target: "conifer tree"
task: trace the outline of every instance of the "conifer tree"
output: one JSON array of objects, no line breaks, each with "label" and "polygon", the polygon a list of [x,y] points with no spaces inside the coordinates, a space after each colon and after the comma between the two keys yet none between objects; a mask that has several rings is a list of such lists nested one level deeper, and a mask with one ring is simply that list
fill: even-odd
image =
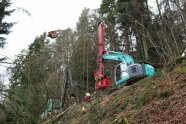
[{"label": "conifer tree", "polygon": [[5,38],[6,40],[5,35],[7,35],[11,32],[11,28],[14,24],[15,23],[10,23],[5,21],[4,19],[6,16],[10,16],[11,14],[14,10],[8,10],[8,9],[11,5],[11,4],[10,0],[2,0],[0,3],[0,46],[1,48],[4,47],[5,43],[6,43],[5,40]]}]

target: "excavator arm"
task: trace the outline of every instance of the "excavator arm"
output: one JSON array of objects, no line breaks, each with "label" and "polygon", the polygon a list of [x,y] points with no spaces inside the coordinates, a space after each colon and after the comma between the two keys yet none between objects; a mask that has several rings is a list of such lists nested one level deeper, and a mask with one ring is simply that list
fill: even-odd
[{"label": "excavator arm", "polygon": [[104,60],[108,60],[119,61],[127,63],[129,65],[134,64],[134,59],[129,55],[124,53],[111,51],[108,51],[104,53],[102,57]]}]

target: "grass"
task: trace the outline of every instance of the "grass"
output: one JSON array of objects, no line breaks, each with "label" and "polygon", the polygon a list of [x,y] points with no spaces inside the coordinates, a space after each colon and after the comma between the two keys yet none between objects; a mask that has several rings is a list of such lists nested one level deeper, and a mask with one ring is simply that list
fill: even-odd
[{"label": "grass", "polygon": [[169,89],[166,89],[162,91],[157,93],[156,97],[160,99],[169,97],[170,96],[173,94],[173,91]]}]

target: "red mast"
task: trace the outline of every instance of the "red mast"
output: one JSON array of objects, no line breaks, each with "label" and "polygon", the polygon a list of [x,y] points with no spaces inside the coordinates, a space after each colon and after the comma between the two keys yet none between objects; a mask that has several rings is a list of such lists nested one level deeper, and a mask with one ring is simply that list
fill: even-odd
[{"label": "red mast", "polygon": [[103,73],[103,63],[104,61],[102,57],[105,51],[104,42],[105,44],[104,39],[104,25],[103,21],[101,21],[99,22],[98,33],[98,37],[99,41],[98,43],[99,47],[98,45],[99,53],[98,55],[99,59],[99,69],[98,71],[94,73],[94,76],[96,81],[96,85],[95,86],[96,90],[101,89],[105,89],[109,87],[110,85],[110,81],[107,76],[104,76]]},{"label": "red mast", "polygon": [[99,24],[98,31],[98,35],[99,41],[98,45],[100,46],[98,46],[99,52],[99,74],[102,75],[103,75],[103,60],[102,56],[105,51],[104,42],[104,23],[101,21]]}]

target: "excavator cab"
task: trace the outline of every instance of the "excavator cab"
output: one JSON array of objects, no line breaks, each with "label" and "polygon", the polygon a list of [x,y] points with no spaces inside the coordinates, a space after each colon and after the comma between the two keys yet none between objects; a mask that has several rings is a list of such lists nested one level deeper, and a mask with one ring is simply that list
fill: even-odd
[{"label": "excavator cab", "polygon": [[115,84],[118,85],[125,82],[129,79],[129,73],[127,63],[123,62],[122,62],[116,66],[115,71],[115,77],[114,75],[115,79]]},{"label": "excavator cab", "polygon": [[153,66],[149,64],[146,63],[146,64],[142,62],[142,63],[133,64],[129,65],[126,64],[128,63],[123,62],[119,64],[118,64],[115,69],[115,84],[118,85],[122,84],[123,83],[130,83],[139,79],[143,78],[147,76],[151,76],[155,74],[155,70]]}]

